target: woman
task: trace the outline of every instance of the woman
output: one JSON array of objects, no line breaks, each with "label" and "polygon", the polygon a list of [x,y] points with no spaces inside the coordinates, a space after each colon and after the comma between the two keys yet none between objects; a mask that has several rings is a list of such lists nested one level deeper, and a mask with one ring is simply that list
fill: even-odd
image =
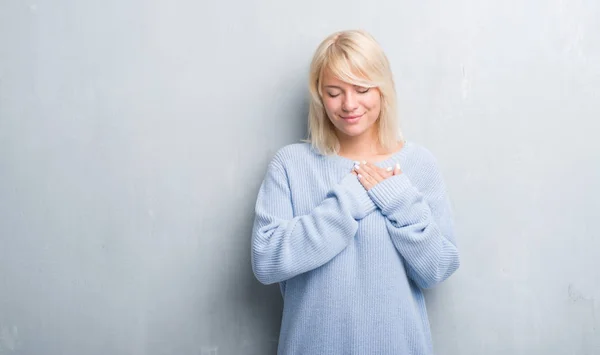
[{"label": "woman", "polygon": [[279,150],[271,161],[257,198],[252,239],[252,265],[255,276],[264,284],[280,283],[284,306],[278,354],[433,354],[432,342],[422,289],[433,287],[448,278],[459,266],[459,256],[455,243],[451,211],[443,180],[434,158],[425,148],[400,138],[397,122],[395,88],[388,60],[376,41],[364,31],[344,31],[329,36],[317,49],[310,68],[309,138],[307,142],[288,145]]}]

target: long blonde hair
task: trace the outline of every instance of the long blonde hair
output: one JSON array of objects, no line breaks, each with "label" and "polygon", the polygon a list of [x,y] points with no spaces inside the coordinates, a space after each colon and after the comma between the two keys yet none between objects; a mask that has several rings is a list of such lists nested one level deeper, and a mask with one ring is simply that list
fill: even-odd
[{"label": "long blonde hair", "polygon": [[396,147],[398,140],[402,138],[397,116],[397,103],[395,86],[389,62],[382,48],[372,36],[363,30],[349,30],[334,33],[327,37],[318,47],[315,53],[310,67],[309,82],[310,101],[308,119],[308,137],[305,141],[311,143],[314,148],[322,154],[338,154],[340,147],[339,141],[335,133],[335,129],[328,117],[323,104],[321,85],[324,71],[328,70],[339,79],[350,84],[366,87],[376,87],[380,91],[381,99],[381,111],[377,122],[378,138],[381,145],[384,149],[391,151]]}]

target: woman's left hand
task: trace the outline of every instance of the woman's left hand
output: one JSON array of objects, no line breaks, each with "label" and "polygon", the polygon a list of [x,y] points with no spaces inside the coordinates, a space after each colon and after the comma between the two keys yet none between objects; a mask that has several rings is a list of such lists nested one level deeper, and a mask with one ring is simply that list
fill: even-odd
[{"label": "woman's left hand", "polygon": [[355,164],[352,173],[357,176],[364,188],[368,191],[378,183],[389,177],[401,174],[400,167],[398,163],[394,168],[388,167],[387,169],[381,168],[376,165],[369,162],[364,161],[359,164]]}]

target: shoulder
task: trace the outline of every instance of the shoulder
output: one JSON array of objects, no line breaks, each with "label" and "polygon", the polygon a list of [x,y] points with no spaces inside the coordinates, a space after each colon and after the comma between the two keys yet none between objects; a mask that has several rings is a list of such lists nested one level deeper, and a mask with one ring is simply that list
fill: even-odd
[{"label": "shoulder", "polygon": [[437,169],[438,163],[437,159],[433,153],[423,145],[411,141],[407,141],[405,148],[407,151],[406,157],[410,162],[410,163],[415,165],[422,169]]},{"label": "shoulder", "polygon": [[276,150],[269,161],[266,172],[266,178],[278,181],[285,181],[289,180],[289,176],[295,171],[301,171],[306,168],[307,163],[314,157],[319,156],[312,147],[310,143],[299,142],[286,145]]},{"label": "shoulder", "polygon": [[318,155],[310,143],[303,142],[299,142],[286,145],[277,150],[274,155],[271,161],[271,164],[275,164],[284,169],[289,166],[297,165],[301,163],[304,164],[311,159],[318,156]]},{"label": "shoulder", "polygon": [[433,187],[444,184],[442,173],[437,159],[434,154],[434,153],[424,146],[413,142],[407,142],[405,160],[402,169],[408,175],[411,180],[425,190],[427,190]]}]

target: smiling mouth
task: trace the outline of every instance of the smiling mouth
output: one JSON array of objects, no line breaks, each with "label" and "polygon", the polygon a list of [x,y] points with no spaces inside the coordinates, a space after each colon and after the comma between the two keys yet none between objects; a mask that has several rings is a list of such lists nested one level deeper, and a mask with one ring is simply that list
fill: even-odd
[{"label": "smiling mouth", "polygon": [[342,119],[347,120],[353,120],[361,117],[364,115],[360,114],[362,115],[345,116],[340,116]]}]

